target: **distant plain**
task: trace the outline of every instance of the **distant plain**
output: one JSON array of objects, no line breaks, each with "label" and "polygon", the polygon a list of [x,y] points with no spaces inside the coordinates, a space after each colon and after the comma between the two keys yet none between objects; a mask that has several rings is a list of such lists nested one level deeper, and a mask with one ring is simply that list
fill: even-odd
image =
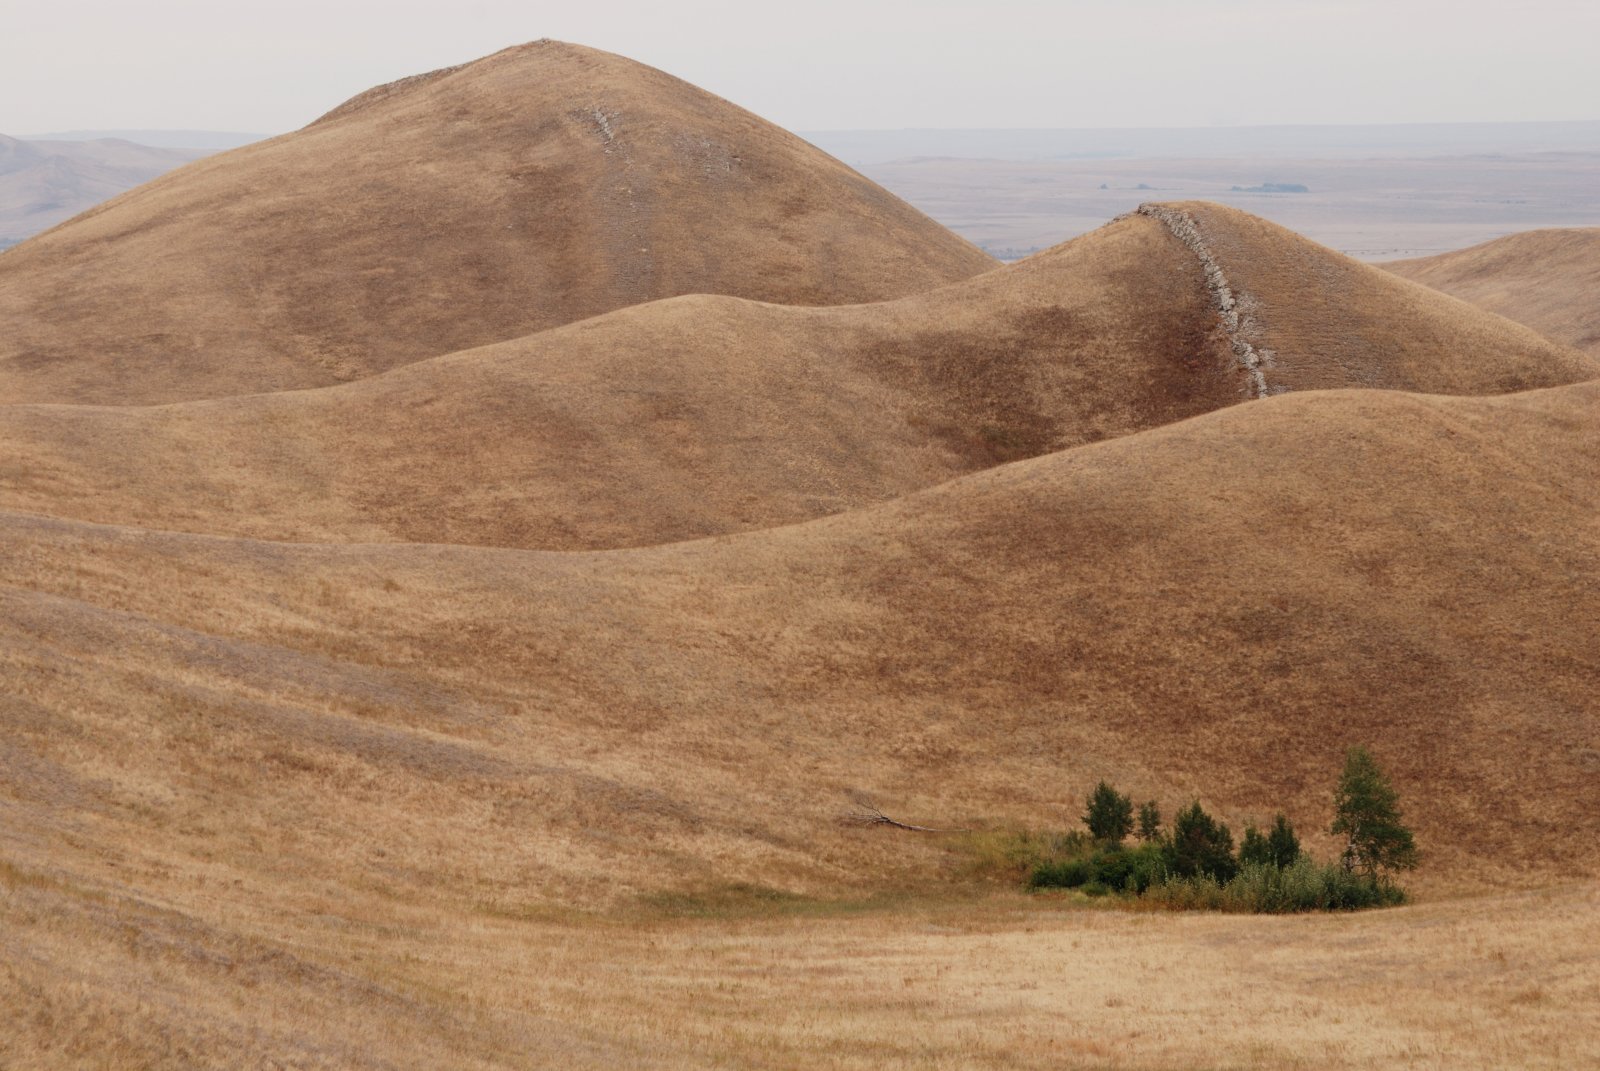
[{"label": "distant plain", "polygon": [[[1432,255],[1534,228],[1600,225],[1600,123],[1390,127],[1237,128],[1160,131],[950,131],[814,132],[805,136],[1002,260],[1050,247],[1148,201],[1205,200],[1221,202],[1262,216],[1355,258],[1375,261]],[[1306,193],[1246,193],[1268,182],[1304,185]]]}]

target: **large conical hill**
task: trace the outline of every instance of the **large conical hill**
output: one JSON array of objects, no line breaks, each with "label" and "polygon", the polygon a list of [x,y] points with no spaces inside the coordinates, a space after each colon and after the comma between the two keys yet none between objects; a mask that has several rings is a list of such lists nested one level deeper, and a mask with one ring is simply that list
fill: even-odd
[{"label": "large conical hill", "polygon": [[0,392],[8,401],[150,403],[334,384],[452,351],[523,335],[640,302],[687,293],[713,293],[801,305],[854,303],[902,296],[984,271],[996,263],[987,255],[813,146],[730,103],[649,67],[589,48],[544,41],[367,92],[300,131],[184,167],[9,251],[0,263]]}]

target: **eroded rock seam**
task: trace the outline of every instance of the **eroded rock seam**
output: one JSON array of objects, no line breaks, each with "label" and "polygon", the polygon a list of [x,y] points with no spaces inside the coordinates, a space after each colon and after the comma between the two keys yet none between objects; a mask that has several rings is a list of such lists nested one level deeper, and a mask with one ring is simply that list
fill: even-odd
[{"label": "eroded rock seam", "polygon": [[1147,203],[1138,206],[1137,213],[1159,221],[1194,254],[1202,267],[1212,302],[1220,316],[1234,356],[1247,377],[1255,397],[1264,398],[1270,393],[1263,370],[1271,351],[1258,350],[1248,339],[1253,323],[1243,307],[1245,303],[1234,291],[1192,216],[1185,212],[1156,204]]},{"label": "eroded rock seam", "polygon": [[620,163],[607,169],[607,198],[618,211],[607,211],[604,218],[606,234],[611,243],[617,284],[636,302],[653,292],[654,264],[649,241],[648,208],[641,208],[634,177],[634,160],[627,140],[621,137],[624,113],[595,104],[587,109],[572,113],[573,117],[588,124],[600,139],[603,153]]}]

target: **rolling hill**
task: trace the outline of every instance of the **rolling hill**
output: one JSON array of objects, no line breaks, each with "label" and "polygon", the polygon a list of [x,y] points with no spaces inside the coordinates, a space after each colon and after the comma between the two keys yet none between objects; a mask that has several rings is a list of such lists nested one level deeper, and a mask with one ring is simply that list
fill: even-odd
[{"label": "rolling hill", "polygon": [[229,540],[9,514],[0,525],[0,654],[13,687],[4,697],[8,852],[15,863],[181,891],[202,875],[243,884],[262,911],[290,913],[321,895],[383,898],[382,888],[427,889],[430,903],[593,903],[710,880],[826,892],[880,888],[934,864],[921,842],[884,841],[836,826],[848,790],[869,791],[899,813],[934,824],[1067,821],[1085,786],[1106,775],[1169,809],[1197,794],[1234,824],[1284,805],[1309,831],[1318,828],[1342,747],[1364,741],[1392,768],[1439,885],[1594,873],[1594,682],[1600,678],[1599,383],[1491,399],[1345,391],[1290,395],[979,473],[871,509],[765,532],[627,551],[562,553],[423,545],[309,545]]},{"label": "rolling hill", "polygon": [[[1591,1052],[1596,809],[1595,682],[1600,679],[1599,384],[1485,400],[1353,391],[1288,395],[977,474],[867,511],[736,537],[600,554],[411,545],[318,546],[217,539],[16,515],[0,516],[0,848],[1,998],[15,1011],[0,1056],[62,1066],[274,1061],[323,1066],[686,1066],[845,1052],[878,1066],[911,1013],[1008,1026],[978,1045],[971,1030],[924,1039],[894,1065],[912,1068],[932,1050],[1009,1066],[1058,1067],[1062,1048],[1019,996],[1094,949],[1104,975],[1173,987],[1168,1065],[1199,1066],[1220,1052],[1261,1053],[1264,1005],[1286,1023],[1272,1051],[1322,1052],[1302,1036],[1341,971],[1415,972],[1403,997],[1357,973],[1334,990],[1341,1024],[1358,1015],[1363,1047],[1334,1066],[1367,1067],[1425,1043],[1551,1069]],[[1366,743],[1392,773],[1425,854],[1430,904],[1356,919],[1139,918],[994,897],[918,904],[962,879],[948,842],[841,823],[861,795],[912,822],[979,827],[1067,827],[1098,777],[1173,809],[1197,797],[1235,827],[1284,807],[1324,858],[1329,787],[1344,745]],[[1120,1032],[1148,1021],[1148,997],[1125,1009],[1115,987],[1043,993]],[[1215,966],[1215,994],[1252,982],[1236,1003],[1194,993],[1194,968],[1150,974],[1172,959]],[[1221,1037],[1204,1026],[1226,1010],[1250,1027]],[[1483,1007],[1508,1008],[1486,1039],[1472,1027]],[[1489,882],[1498,896],[1451,899]]]},{"label": "rolling hill", "polygon": [[606,53],[556,42],[540,42],[368,91],[297,132],[198,161],[10,250],[0,265],[0,319],[14,326],[0,345],[0,389],[9,400],[114,404],[153,403],[333,384],[473,346],[514,338],[644,301],[691,293],[712,293],[805,306],[897,298],[994,267],[990,257],[802,140],[718,98],[658,71]]},{"label": "rolling hill", "polygon": [[[1600,366],[1508,322],[1340,256],[1245,214],[1199,205],[1152,208],[1019,264],[896,302],[812,310],[706,296],[677,298],[425,362],[340,387],[153,407],[10,406],[0,411],[0,508],[188,531],[305,541],[413,541],[566,549],[644,545],[786,524],[876,503],[982,468],[1155,427],[1266,393],[1346,386],[1482,394],[1600,377]],[[1227,291],[1228,315],[1219,314],[1219,285]]]},{"label": "rolling hill", "polygon": [[1600,359],[1600,228],[1573,228],[1527,231],[1470,248],[1420,259],[1385,263],[1384,268],[1528,326],[1554,340]]},{"label": "rolling hill", "polygon": [[1395,287],[1393,276],[1378,268],[1338,254],[1271,222],[1227,206],[1202,201],[1142,207],[1171,223],[1200,257],[1216,265],[1209,282],[1226,286],[1236,307],[1235,350],[1253,367],[1255,394],[1353,386],[1408,389],[1455,394],[1511,392],[1596,376],[1600,365],[1569,350],[1536,356],[1537,339],[1531,334],[1508,335],[1507,322],[1420,287]]},{"label": "rolling hill", "polygon": [[[0,256],[0,951],[0,1066],[592,1067],[1366,1066],[1593,1062],[1600,769],[1600,362],[1517,323],[1217,204],[1148,204],[1080,238],[1003,268],[803,142],[685,83],[605,53],[543,41],[369,91],[298,132],[178,170]],[[1197,799],[1236,830],[1285,810],[1318,857],[1334,858],[1330,790],[1351,744],[1367,745],[1393,778],[1424,854],[1419,905],[1352,918],[1234,919],[1089,910],[1019,891],[1018,836],[1075,827],[1085,793],[1103,777],[1170,814]],[[943,835],[849,822],[863,801]]]}]

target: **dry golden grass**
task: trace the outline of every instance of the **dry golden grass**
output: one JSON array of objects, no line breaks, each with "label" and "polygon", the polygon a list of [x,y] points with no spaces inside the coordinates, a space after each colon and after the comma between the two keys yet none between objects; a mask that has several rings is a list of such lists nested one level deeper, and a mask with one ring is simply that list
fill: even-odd
[{"label": "dry golden grass", "polygon": [[909,900],[859,912],[800,905],[676,920],[638,911],[601,920],[520,919],[363,897],[340,899],[323,912],[278,919],[247,894],[223,884],[165,882],[158,896],[135,898],[52,880],[15,867],[0,869],[0,999],[11,1012],[0,1038],[0,1059],[10,1068],[246,1067],[381,1068],[405,1066],[510,1067],[1152,1068],[1577,1068],[1600,1060],[1600,900],[1592,886],[1446,902],[1351,917],[1244,918],[1088,911],[1010,895],[951,902]]},{"label": "dry golden grass", "polygon": [[[176,530],[306,541],[410,541],[569,549],[647,545],[786,524],[884,501],[984,467],[1141,431],[1246,400],[1252,388],[1230,348],[1196,257],[1154,219],[1134,215],[1023,263],[896,302],[809,310],[702,296],[673,299],[408,367],[342,387],[155,407],[10,406],[0,410],[0,508]],[[1214,206],[1187,205],[1243,303],[1269,391],[1358,386],[1464,394],[1494,393],[1600,377],[1600,365],[1511,323],[1337,255],[1253,217]]]},{"label": "dry golden grass", "polygon": [[1396,277],[1383,269],[1339,255],[1284,228],[1234,208],[1206,202],[1182,202],[1173,206],[1189,212],[1241,299],[1244,315],[1255,322],[1253,342],[1270,352],[1263,373],[1271,391],[1364,387],[1395,388],[1452,394],[1479,394],[1526,390],[1600,375],[1600,365],[1562,346],[1544,347],[1541,335],[1422,286],[1396,286]]},{"label": "dry golden grass", "polygon": [[1231,404],[1243,396],[1214,330],[1198,265],[1156,222],[1127,219],[1031,262],[898,302],[809,310],[706,296],[677,298],[421,364],[338,388],[154,407],[10,406],[0,411],[0,506],[94,520],[280,539],[424,541],[573,549],[658,543],[798,521],[881,501],[1002,461],[1112,437]]},{"label": "dry golden grass", "polygon": [[1600,357],[1600,238],[1600,228],[1529,230],[1466,249],[1425,258],[1387,263],[1384,268],[1531,327],[1554,340]]},{"label": "dry golden grass", "polygon": [[1330,785],[1346,744],[1367,743],[1396,778],[1430,859],[1423,886],[1540,882],[1596,872],[1594,684],[1600,678],[1599,383],[1494,399],[1335,391],[1276,397],[1085,448],[1000,467],[868,510],[770,531],[631,551],[558,553],[415,545],[316,546],[242,542],[9,514],[0,529],[0,642],[8,733],[0,760],[20,831],[84,822],[88,848],[133,851],[158,870],[226,859],[265,895],[360,886],[447,885],[464,904],[616,904],[638,893],[736,880],[825,895],[859,895],[937,873],[931,849],[864,838],[837,823],[854,789],[925,825],[1071,824],[1082,794],[1102,775],[1171,810],[1197,795],[1236,826],[1283,807],[1307,830],[1326,826]]},{"label": "dry golden grass", "polygon": [[688,293],[715,293],[802,305],[878,300],[917,292],[995,267],[990,257],[806,142],[722,100],[654,69],[597,50],[545,41],[506,50],[470,64],[373,90],[303,130],[185,166],[9,251],[0,263],[0,395],[9,401],[149,403],[332,384],[461,349],[516,337],[644,301]]},{"label": "dry golden grass", "polygon": [[[1189,248],[1161,220],[1139,215],[1011,268],[978,274],[983,258],[800,142],[665,76],[591,51],[543,43],[370,92],[299,134],[191,168],[6,255],[0,286],[8,399],[141,402],[369,377],[345,386],[158,406],[0,405],[0,1067],[1572,1067],[1600,1057],[1596,697],[1600,688],[1600,368],[1503,320],[1216,206],[1184,205]],[[1196,798],[1236,827],[1285,809],[1321,856],[1342,749],[1365,743],[1395,779],[1426,856],[1417,907],[1350,918],[1254,919],[1119,913],[1024,897],[973,861],[974,845],[1074,823],[1084,792],[1103,776],[1170,812]],[[863,793],[903,819],[979,831],[966,837],[910,836],[840,821]],[[1226,273],[1242,322],[1230,340],[1196,248]],[[965,280],[886,303],[815,310],[764,305],[902,294]],[[646,298],[721,287],[735,297],[682,296],[538,331]],[[1240,338],[1260,353],[1260,384],[1238,360]]]}]

